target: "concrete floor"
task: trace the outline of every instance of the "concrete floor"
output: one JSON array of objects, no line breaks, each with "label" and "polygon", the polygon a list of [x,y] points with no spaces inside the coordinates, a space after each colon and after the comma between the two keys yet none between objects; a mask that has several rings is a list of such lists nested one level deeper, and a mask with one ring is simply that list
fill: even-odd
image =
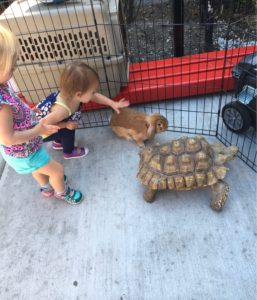
[{"label": "concrete floor", "polygon": [[[57,199],[46,200],[41,197],[36,184],[30,175],[18,175],[6,165],[0,181],[0,205],[0,299],[45,300],[176,300],[252,300],[256,298],[256,174],[239,159],[230,162],[226,180],[230,186],[229,200],[221,213],[214,212],[209,207],[211,193],[209,189],[197,190],[189,192],[160,192],[153,204],[145,203],[142,198],[143,188],[136,178],[139,158],[138,154],[139,150],[134,143],[118,139],[108,127],[78,130],[77,135],[78,144],[88,146],[90,150],[88,157],[76,160],[63,160],[61,153],[50,149],[50,144],[46,145],[53,157],[64,164],[71,185],[81,190],[85,195],[85,201],[78,206],[72,207]],[[156,136],[155,141],[162,142],[182,135],[167,132]]]}]

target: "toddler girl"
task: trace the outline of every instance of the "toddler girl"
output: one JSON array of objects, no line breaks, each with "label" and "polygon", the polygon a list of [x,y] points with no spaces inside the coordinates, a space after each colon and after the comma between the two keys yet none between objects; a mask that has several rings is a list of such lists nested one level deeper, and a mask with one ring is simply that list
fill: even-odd
[{"label": "toddler girl", "polygon": [[88,149],[84,147],[74,147],[75,137],[75,130],[79,123],[81,116],[80,110],[82,105],[91,101],[97,103],[109,106],[119,114],[119,108],[126,107],[130,104],[125,98],[117,102],[116,102],[96,91],[99,85],[99,78],[95,70],[83,62],[79,61],[73,61],[67,65],[61,75],[60,82],[60,92],[55,92],[47,97],[38,104],[36,108],[40,110],[37,114],[37,117],[46,119],[46,124],[56,125],[61,128],[59,131],[44,138],[44,142],[53,141],[53,148],[63,150],[63,155],[64,159],[79,158],[87,155]]}]

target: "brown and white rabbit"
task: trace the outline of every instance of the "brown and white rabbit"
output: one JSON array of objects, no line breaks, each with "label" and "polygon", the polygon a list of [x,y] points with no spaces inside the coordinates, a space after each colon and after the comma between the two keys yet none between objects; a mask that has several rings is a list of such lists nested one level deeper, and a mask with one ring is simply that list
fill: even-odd
[{"label": "brown and white rabbit", "polygon": [[138,111],[130,108],[121,108],[119,114],[115,113],[112,114],[110,122],[110,125],[113,131],[118,137],[123,138],[127,140],[135,140],[139,147],[145,147],[144,141],[149,140],[154,138],[155,134],[165,131],[168,127],[168,122],[166,118],[161,115],[157,113],[150,115],[146,114],[148,113]]}]

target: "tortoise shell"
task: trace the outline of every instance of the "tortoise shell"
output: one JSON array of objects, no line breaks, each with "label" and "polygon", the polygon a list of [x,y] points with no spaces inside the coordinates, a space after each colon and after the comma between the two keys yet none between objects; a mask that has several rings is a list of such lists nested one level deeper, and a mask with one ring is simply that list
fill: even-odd
[{"label": "tortoise shell", "polygon": [[193,138],[187,137],[183,137],[179,139],[170,141],[161,145],[157,144],[150,147],[146,148],[140,152],[140,160],[139,171],[137,176],[141,183],[153,190],[163,190],[167,189],[174,190],[188,190],[213,185],[220,179],[221,172],[224,179],[226,172],[226,168],[215,164],[215,152],[203,136],[198,136]]}]

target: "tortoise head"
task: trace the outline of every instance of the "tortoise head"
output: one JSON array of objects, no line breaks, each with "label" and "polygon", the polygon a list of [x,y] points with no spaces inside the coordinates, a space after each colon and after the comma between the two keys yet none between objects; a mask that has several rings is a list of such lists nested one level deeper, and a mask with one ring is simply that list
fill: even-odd
[{"label": "tortoise head", "polygon": [[216,153],[215,156],[215,163],[218,165],[222,165],[227,162],[236,158],[238,151],[238,147],[234,145],[227,147],[225,147]]}]

